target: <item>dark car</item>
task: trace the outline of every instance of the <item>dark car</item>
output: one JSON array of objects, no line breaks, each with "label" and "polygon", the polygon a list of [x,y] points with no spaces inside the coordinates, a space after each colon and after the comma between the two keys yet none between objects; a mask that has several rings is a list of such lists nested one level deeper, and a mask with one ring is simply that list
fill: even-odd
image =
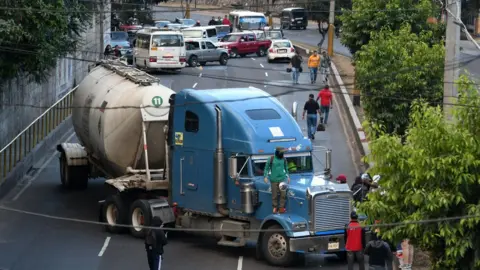
[{"label": "dark car", "polygon": [[306,29],[308,25],[308,19],[307,12],[304,8],[294,7],[292,8],[286,8],[282,10],[281,17],[281,25],[283,29],[287,28],[290,29],[294,28],[299,29]]}]

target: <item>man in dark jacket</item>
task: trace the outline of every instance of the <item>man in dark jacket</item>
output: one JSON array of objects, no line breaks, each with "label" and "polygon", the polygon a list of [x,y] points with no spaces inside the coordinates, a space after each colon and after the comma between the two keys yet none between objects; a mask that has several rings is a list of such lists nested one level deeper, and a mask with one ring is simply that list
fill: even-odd
[{"label": "man in dark jacket", "polygon": [[164,249],[163,248],[167,243],[167,239],[165,234],[163,230],[162,231],[163,224],[162,220],[158,217],[154,217],[152,221],[152,227],[158,227],[158,229],[151,229],[147,230],[145,240],[145,248],[146,248],[149,267],[150,270],[160,270],[162,265]]},{"label": "man in dark jacket", "polygon": [[376,233],[372,233],[372,238],[367,244],[364,253],[369,256],[369,266],[370,270],[381,270],[392,269],[392,259],[393,257],[392,252],[388,244],[379,237]]},{"label": "man in dark jacket", "polygon": [[212,18],[208,23],[209,26],[216,25],[217,25],[217,23],[214,16],[213,18],[212,16]]},{"label": "man in dark jacket", "polygon": [[290,62],[292,73],[293,84],[298,84],[299,76],[301,69],[302,58],[300,56],[297,51],[296,51]]},{"label": "man in dark jacket", "polygon": [[359,264],[359,270],[365,270],[365,266],[363,250],[365,246],[365,231],[358,222],[358,218],[357,213],[353,211],[350,217],[351,220],[349,224],[347,224],[345,231],[345,241],[346,243],[345,248],[347,252],[348,270],[353,270],[355,256]]}]

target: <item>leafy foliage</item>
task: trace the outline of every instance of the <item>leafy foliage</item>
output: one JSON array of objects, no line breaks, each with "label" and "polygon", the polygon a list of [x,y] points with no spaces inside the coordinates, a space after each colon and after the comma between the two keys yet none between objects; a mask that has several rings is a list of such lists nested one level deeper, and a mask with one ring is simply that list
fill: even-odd
[{"label": "leafy foliage", "polygon": [[449,218],[466,215],[477,215],[474,218],[426,223],[409,224],[404,226],[382,227],[381,232],[383,237],[395,242],[408,238],[416,246],[430,254],[433,269],[480,269],[480,255],[478,251],[480,247],[480,203],[478,197],[480,190],[480,96],[472,81],[462,76],[459,89],[461,96],[458,101],[459,106],[454,107],[455,123],[445,121],[441,106],[432,107],[427,103],[417,102],[413,104],[406,139],[403,144],[401,137],[384,133],[370,143],[371,153],[369,160],[375,163],[371,173],[380,174],[382,178],[379,183],[384,192],[374,192],[369,194],[369,200],[360,205],[360,210],[383,223]]},{"label": "leafy foliage", "polygon": [[57,58],[66,56],[67,54],[76,50],[79,44],[81,34],[89,24],[91,17],[91,13],[87,12],[87,8],[80,2],[72,0],[21,0],[9,1],[3,0],[1,5],[11,8],[0,10],[0,61],[0,77],[4,80],[11,79],[23,73],[30,74],[38,82],[47,78],[49,70],[56,66]]},{"label": "leafy foliage", "polygon": [[412,27],[412,31],[418,34],[425,30],[429,30],[433,32],[432,39],[432,43],[437,43],[445,34],[445,24],[431,25],[427,23],[428,16],[440,16],[440,10],[436,1],[426,0],[386,0],[382,1],[374,0],[352,0],[352,10],[345,10],[340,17],[342,24],[342,34],[341,41],[345,46],[349,48],[353,55],[364,45],[369,43],[372,34],[383,28],[389,28],[393,30],[400,29],[404,23],[409,23]]},{"label": "leafy foliage", "polygon": [[[313,0],[305,2],[304,0],[298,0],[300,6],[304,6],[308,10],[310,19],[316,21],[325,20],[329,20],[329,13],[330,1],[317,1]],[[336,13],[335,14],[335,26],[341,22],[338,18],[339,14],[340,14],[342,9],[352,9],[352,0],[337,0],[335,6]]]},{"label": "leafy foliage", "polygon": [[154,23],[151,12],[148,8],[153,2],[149,0],[142,1],[144,0],[125,0],[119,3],[115,2],[112,2],[112,12],[118,14],[118,18],[121,22],[126,23],[130,18],[134,18],[138,19],[139,23],[144,24],[152,25]]},{"label": "leafy foliage", "polygon": [[442,99],[443,91],[444,47],[439,44],[431,46],[428,41],[432,38],[433,32],[425,32],[419,35],[412,33],[409,25],[404,25],[400,30],[396,31],[385,29],[373,35],[372,40],[359,51],[355,62],[357,79],[356,87],[362,91],[362,98],[363,106],[366,116],[369,120],[385,126],[388,133],[395,132],[403,134],[408,122],[409,111],[412,100],[419,98],[438,105]]}]

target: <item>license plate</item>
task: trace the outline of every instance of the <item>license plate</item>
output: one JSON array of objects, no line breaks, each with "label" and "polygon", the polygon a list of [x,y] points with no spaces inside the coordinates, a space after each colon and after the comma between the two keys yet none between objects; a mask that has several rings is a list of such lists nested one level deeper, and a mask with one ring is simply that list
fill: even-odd
[{"label": "license plate", "polygon": [[286,53],[288,51],[286,50],[278,50],[279,53]]},{"label": "license plate", "polygon": [[330,242],[332,243],[328,243],[328,250],[334,250],[339,249],[339,242]]}]

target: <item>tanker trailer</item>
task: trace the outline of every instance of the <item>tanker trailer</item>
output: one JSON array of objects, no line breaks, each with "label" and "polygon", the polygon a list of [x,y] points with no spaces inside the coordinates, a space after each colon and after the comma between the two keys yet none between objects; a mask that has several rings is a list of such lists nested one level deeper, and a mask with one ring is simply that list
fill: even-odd
[{"label": "tanker trailer", "polygon": [[[155,198],[168,195],[169,182],[168,177],[168,151],[166,138],[168,133],[169,100],[174,91],[160,84],[158,79],[144,72],[116,61],[101,61],[80,84],[73,97],[72,123],[80,143],[64,143],[57,145],[57,150],[60,154],[60,171],[61,183],[65,188],[76,189],[85,189],[92,178],[106,178],[105,184],[119,195],[108,196],[101,210],[103,219],[112,225],[139,222],[143,223],[145,212],[160,212],[163,220],[170,221],[173,216],[166,200]],[[123,228],[107,225],[107,231],[120,232]],[[133,229],[132,234],[140,236],[141,230]],[[154,201],[137,200],[140,195],[144,199]],[[127,222],[129,212],[133,220]]]}]

